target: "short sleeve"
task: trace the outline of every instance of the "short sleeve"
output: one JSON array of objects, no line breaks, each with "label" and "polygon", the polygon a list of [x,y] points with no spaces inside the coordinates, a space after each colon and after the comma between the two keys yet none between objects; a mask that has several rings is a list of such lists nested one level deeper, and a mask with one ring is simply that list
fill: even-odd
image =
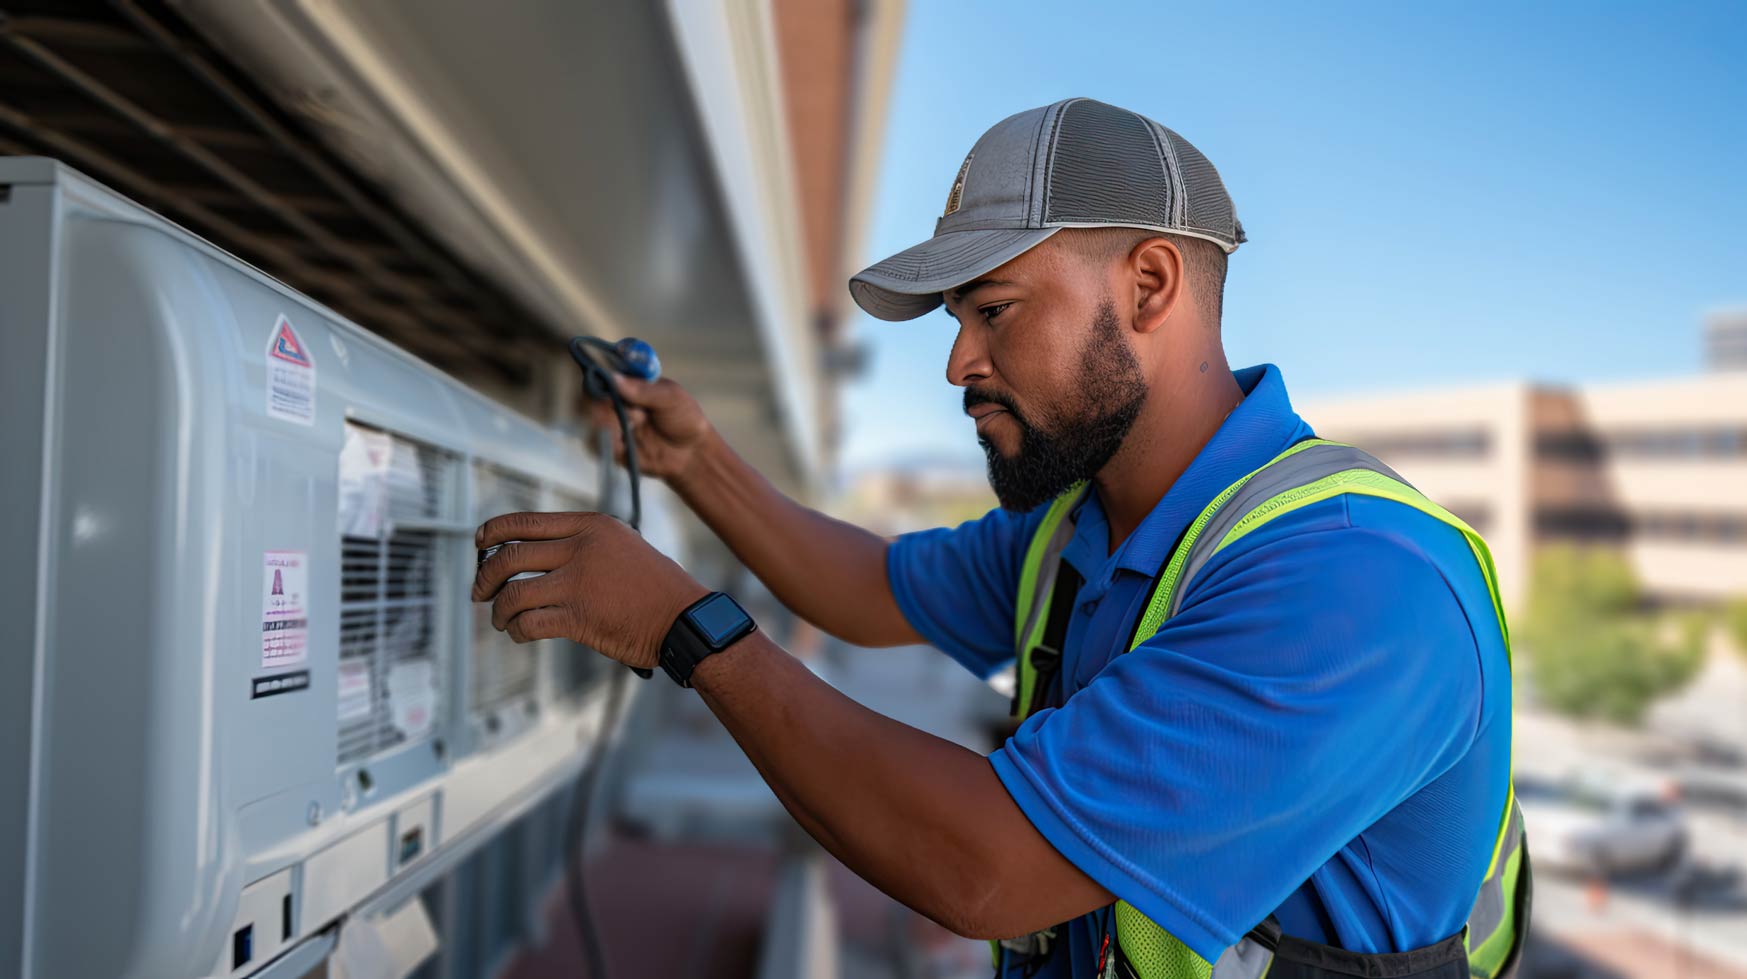
[{"label": "short sleeve", "polygon": [[1461,603],[1440,571],[1407,537],[1346,526],[1257,542],[1239,541],[1208,565],[1188,604],[1146,643],[1116,658],[1062,707],[1031,716],[991,761],[1014,799],[1046,838],[1080,869],[1210,959],[1263,919],[1343,846],[1462,757],[1476,736],[1482,686],[1476,642]]},{"label": "short sleeve", "polygon": [[901,535],[887,550],[887,577],[894,597],[910,625],[931,644],[941,649],[980,678],[985,678],[1013,659],[1013,632],[1017,590],[1024,553],[1048,505],[1020,514],[1000,508],[953,528],[941,528]]}]

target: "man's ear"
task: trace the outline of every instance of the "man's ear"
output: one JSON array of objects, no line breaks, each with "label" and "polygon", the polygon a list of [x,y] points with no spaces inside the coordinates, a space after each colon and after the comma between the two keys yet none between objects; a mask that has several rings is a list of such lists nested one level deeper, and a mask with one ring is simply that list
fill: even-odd
[{"label": "man's ear", "polygon": [[1144,333],[1152,333],[1162,328],[1181,305],[1186,294],[1184,258],[1177,246],[1165,237],[1154,237],[1138,243],[1129,254],[1129,262],[1133,275],[1134,330]]}]

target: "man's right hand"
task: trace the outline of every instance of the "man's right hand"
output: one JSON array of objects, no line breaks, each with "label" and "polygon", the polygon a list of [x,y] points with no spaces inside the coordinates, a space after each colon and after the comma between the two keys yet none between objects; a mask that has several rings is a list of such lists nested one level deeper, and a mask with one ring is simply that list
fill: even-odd
[{"label": "man's right hand", "polygon": [[[675,381],[664,377],[651,383],[619,374],[614,380],[626,404],[638,455],[639,467],[643,474],[669,480],[683,474],[713,430],[697,401]],[[625,455],[622,435],[616,415],[610,403],[599,399],[588,404],[589,417],[594,425],[612,434],[615,456],[622,465]]]}]

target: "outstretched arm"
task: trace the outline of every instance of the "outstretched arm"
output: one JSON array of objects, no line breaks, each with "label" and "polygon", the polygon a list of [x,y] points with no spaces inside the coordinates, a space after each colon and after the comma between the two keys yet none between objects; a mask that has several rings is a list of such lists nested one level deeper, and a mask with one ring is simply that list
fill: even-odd
[{"label": "outstretched arm", "polygon": [[[905,905],[965,937],[1010,938],[1064,921],[1111,902],[1112,896],[1063,857],[1040,835],[1009,796],[985,757],[864,708],[825,683],[761,632],[754,632],[698,666],[691,681],[794,818],[845,865]],[[632,666],[655,667],[662,639],[678,614],[708,591],[617,520],[597,514],[512,514],[487,522],[477,539],[481,547],[515,539],[481,567],[472,597],[493,602],[493,623],[519,642],[565,636]],[[542,577],[507,581],[520,571],[545,571]]]}]

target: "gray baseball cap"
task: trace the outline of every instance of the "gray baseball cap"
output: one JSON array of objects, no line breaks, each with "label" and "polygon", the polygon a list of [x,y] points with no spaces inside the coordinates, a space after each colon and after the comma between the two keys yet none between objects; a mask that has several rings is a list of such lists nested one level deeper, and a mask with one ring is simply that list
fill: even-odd
[{"label": "gray baseball cap", "polygon": [[874,317],[891,321],[911,320],[941,305],[941,293],[970,281],[1019,256],[1065,227],[1133,227],[1207,239],[1230,253],[1246,238],[1216,168],[1177,133],[1135,112],[1086,98],[1072,98],[1013,115],[993,126],[977,141],[958,171],[932,238],[868,267],[851,278],[848,286],[857,305]]}]

